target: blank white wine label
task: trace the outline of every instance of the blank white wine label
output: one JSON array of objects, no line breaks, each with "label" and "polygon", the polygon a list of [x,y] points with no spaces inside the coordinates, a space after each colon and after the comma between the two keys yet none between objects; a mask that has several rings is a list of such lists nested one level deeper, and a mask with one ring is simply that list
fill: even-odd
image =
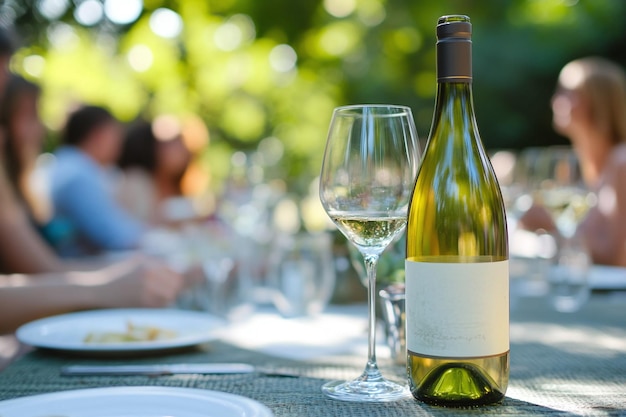
[{"label": "blank white wine label", "polygon": [[453,358],[465,358],[497,355],[509,351],[509,276],[508,261],[476,263],[439,263],[417,262],[407,260],[405,264],[406,272],[406,303],[407,349],[414,353],[426,356]]}]

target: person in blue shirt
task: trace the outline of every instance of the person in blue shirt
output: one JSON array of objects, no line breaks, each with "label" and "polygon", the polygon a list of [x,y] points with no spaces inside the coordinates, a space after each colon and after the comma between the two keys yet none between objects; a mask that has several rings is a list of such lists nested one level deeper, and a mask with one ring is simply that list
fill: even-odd
[{"label": "person in blue shirt", "polygon": [[120,122],[105,109],[97,106],[85,106],[72,113],[67,122],[63,137],[63,145],[55,153],[56,160],[50,166],[50,192],[54,213],[53,217],[45,232],[48,239],[60,255],[67,257],[75,257],[105,252],[131,250],[137,248],[144,230],[144,225],[123,209],[116,199],[111,180],[111,168],[117,159],[121,148],[123,137],[123,128]]}]

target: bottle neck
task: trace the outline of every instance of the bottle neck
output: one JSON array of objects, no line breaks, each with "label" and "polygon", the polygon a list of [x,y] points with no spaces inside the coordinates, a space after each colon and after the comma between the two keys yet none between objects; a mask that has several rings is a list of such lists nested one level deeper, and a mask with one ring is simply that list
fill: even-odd
[{"label": "bottle neck", "polygon": [[435,111],[433,121],[433,129],[443,124],[447,125],[457,131],[470,131],[473,133],[476,129],[476,124],[473,105],[472,86],[471,82],[439,82],[436,97]]},{"label": "bottle neck", "polygon": [[437,158],[449,160],[466,161],[484,153],[484,149],[480,139],[476,122],[473,105],[471,83],[459,82],[453,83],[445,82],[438,84],[438,87],[435,110],[427,147],[427,151],[436,154]]},{"label": "bottle neck", "polygon": [[437,44],[437,80],[438,84],[435,109],[431,131],[431,140],[443,141],[452,147],[459,146],[462,141],[471,148],[480,147],[474,112],[472,92],[472,39],[468,36],[439,37]]}]

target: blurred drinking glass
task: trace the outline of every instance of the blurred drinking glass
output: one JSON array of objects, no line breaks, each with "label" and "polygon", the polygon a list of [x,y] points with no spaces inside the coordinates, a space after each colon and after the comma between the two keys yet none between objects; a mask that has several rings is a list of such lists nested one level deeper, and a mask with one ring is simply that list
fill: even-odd
[{"label": "blurred drinking glass", "polygon": [[583,181],[577,157],[570,147],[557,146],[544,149],[537,157],[536,164],[537,168],[533,178],[535,186],[534,201],[549,210],[559,233],[557,241],[558,247],[554,267],[548,276],[549,296],[554,308],[559,311],[569,312],[578,310],[586,301],[589,295],[588,276],[590,256],[584,242],[575,234],[579,223],[596,203],[596,195],[587,188]]},{"label": "blurred drinking glass", "polygon": [[588,300],[591,292],[588,281],[589,270],[590,266],[590,256],[583,242],[575,236],[567,239],[561,239],[554,265],[548,274],[549,294],[549,299],[551,304],[554,309],[560,312],[574,312],[579,310]]},{"label": "blurred drinking glass", "polygon": [[273,300],[276,307],[283,316],[292,317],[318,314],[325,308],[333,293],[335,282],[335,272],[332,254],[332,242],[329,234],[324,232],[314,233],[284,234],[279,236],[276,240],[270,256],[269,268],[270,286],[274,289]]},{"label": "blurred drinking glass", "polygon": [[191,290],[193,294],[197,308],[207,311],[218,316],[232,321],[243,320],[253,312],[254,304],[252,299],[253,281],[246,266],[246,260],[250,255],[246,241],[231,228],[219,222],[211,222],[202,226],[198,225],[187,232],[187,239],[202,269],[204,281]]},{"label": "blurred drinking glass", "polygon": [[398,284],[392,284],[382,289],[379,293],[381,299],[382,309],[382,315],[384,320],[387,338],[387,343],[390,349],[392,360],[398,365],[406,366],[407,353],[406,348],[406,320],[405,297],[405,286],[403,282]]},{"label": "blurred drinking glass", "polygon": [[543,153],[538,156],[537,162],[538,166],[533,179],[535,186],[535,202],[542,205],[550,212],[560,234],[567,239],[574,236],[577,226],[587,213],[596,203],[596,195],[586,187],[583,181],[577,157],[571,148],[558,146],[545,149]]}]

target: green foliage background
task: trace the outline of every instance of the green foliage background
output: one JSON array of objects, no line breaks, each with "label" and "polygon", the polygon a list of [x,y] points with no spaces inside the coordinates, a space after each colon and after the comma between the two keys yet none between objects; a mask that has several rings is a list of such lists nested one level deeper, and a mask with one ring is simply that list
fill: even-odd
[{"label": "green foliage background", "polygon": [[[518,148],[564,142],[551,129],[550,99],[559,70],[570,59],[587,55],[603,55],[626,66],[626,2],[622,0],[248,0],[144,0],[142,14],[133,24],[119,26],[105,20],[92,28],[80,27],[72,15],[78,1],[71,2],[63,15],[50,22],[38,12],[39,0],[4,1],[0,9],[3,23],[14,23],[23,45],[13,61],[14,70],[36,80],[44,89],[42,115],[53,133],[62,125],[65,113],[74,103],[86,101],[109,106],[122,120],[130,120],[141,113],[151,117],[163,112],[200,116],[210,130],[211,143],[202,156],[217,183],[229,173],[229,157],[234,150],[254,151],[259,146],[275,150],[273,160],[267,163],[266,177],[287,178],[291,188],[306,190],[306,185],[319,171],[328,123],[334,106],[345,104],[384,102],[409,105],[413,110],[421,140],[425,142],[430,125],[435,91],[435,48],[434,28],[438,17],[447,14],[467,14],[472,18],[474,33],[474,97],[482,138],[488,148]],[[162,6],[175,11],[184,19],[183,33],[173,40],[154,35],[148,24],[151,13]],[[290,45],[297,54],[297,67],[284,73],[270,66],[270,56],[277,45]],[[129,63],[129,54],[139,45],[152,51],[152,65],[144,72],[135,71]],[[233,27],[240,39],[235,47],[219,49],[217,38]],[[338,17],[327,11],[337,8],[350,11]]]}]

